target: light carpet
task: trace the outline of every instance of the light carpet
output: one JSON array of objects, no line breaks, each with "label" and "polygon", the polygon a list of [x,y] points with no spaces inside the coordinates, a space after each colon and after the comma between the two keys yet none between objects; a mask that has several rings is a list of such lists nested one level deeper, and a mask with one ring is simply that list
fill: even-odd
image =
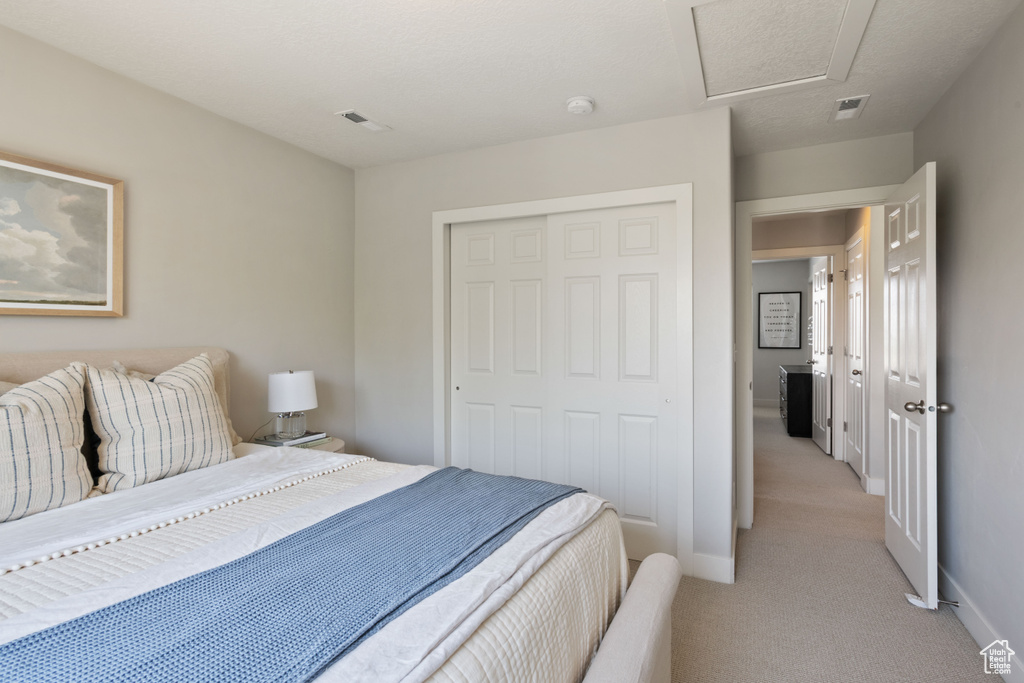
[{"label": "light carpet", "polygon": [[984,674],[979,648],[948,605],[933,613],[908,605],[903,594],[914,591],[884,547],[883,498],[864,493],[852,468],[823,454],[811,440],[787,437],[776,411],[755,408],[755,513],[753,529],[738,531],[736,584],[730,585],[683,577],[673,608],[673,682],[852,682],[993,683],[998,677]]}]

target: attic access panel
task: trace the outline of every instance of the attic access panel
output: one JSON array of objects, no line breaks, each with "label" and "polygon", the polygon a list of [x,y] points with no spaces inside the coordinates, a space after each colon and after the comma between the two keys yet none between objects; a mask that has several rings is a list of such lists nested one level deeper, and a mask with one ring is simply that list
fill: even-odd
[{"label": "attic access panel", "polygon": [[876,0],[665,0],[689,96],[693,105],[719,104],[845,81],[861,41]]}]

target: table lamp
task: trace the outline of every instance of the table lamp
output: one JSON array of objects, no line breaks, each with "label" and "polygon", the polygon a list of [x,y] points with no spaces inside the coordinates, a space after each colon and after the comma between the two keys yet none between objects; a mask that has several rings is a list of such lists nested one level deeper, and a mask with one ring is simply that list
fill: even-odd
[{"label": "table lamp", "polygon": [[268,386],[268,412],[277,413],[276,422],[277,437],[281,439],[298,438],[306,433],[306,417],[303,411],[315,409],[318,405],[313,371],[288,371],[269,374]]}]

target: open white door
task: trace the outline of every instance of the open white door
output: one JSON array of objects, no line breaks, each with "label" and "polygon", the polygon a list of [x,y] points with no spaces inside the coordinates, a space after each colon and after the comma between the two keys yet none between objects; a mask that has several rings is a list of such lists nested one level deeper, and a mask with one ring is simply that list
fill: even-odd
[{"label": "open white door", "polygon": [[885,204],[885,241],[886,259],[885,307],[886,443],[885,528],[886,546],[920,596],[906,595],[913,604],[930,609],[938,607],[937,570],[936,453],[936,414],[949,408],[936,400],[935,164],[930,161],[894,193]]},{"label": "open white door", "polygon": [[825,454],[832,455],[832,331],[833,327],[831,314],[832,288],[832,270],[831,257],[825,256],[812,259],[812,361],[812,438]]},{"label": "open white door", "polygon": [[866,344],[865,324],[866,318],[866,297],[865,284],[866,278],[864,241],[861,237],[846,249],[846,268],[847,292],[846,313],[847,317],[845,346],[846,366],[845,389],[846,393],[845,410],[846,417],[843,422],[843,433],[845,441],[845,458],[863,482],[865,475],[865,372],[867,368],[865,360]]}]

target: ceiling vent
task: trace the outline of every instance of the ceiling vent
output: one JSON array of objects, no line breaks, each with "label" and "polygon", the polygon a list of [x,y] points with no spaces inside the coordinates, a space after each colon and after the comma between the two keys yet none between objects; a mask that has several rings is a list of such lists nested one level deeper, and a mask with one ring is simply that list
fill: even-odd
[{"label": "ceiling vent", "polygon": [[338,111],[336,114],[373,132],[381,132],[391,130],[390,126],[373,121],[353,110]]},{"label": "ceiling vent", "polygon": [[859,118],[867,102],[869,95],[856,96],[858,97],[843,98],[836,101],[833,107],[829,118],[829,122],[837,122]]}]

